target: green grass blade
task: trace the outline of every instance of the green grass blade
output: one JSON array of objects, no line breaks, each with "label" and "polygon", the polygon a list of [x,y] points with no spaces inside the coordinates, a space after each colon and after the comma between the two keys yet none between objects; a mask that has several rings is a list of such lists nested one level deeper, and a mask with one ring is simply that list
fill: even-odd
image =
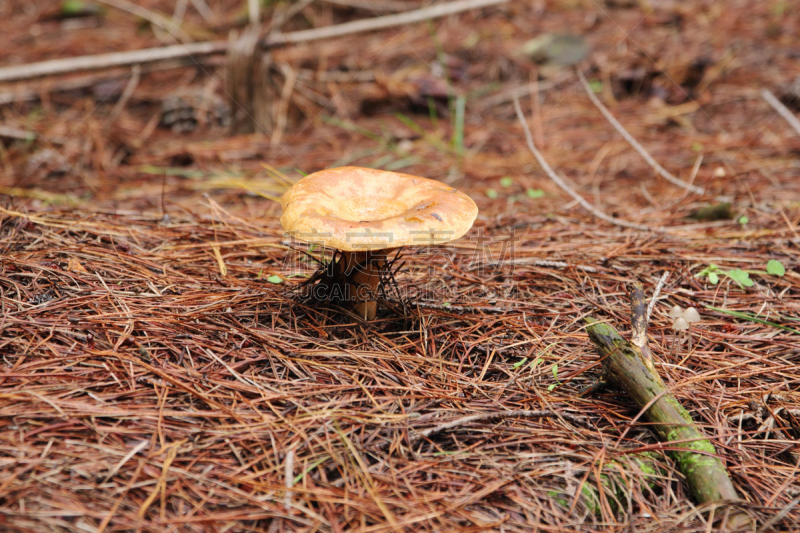
[{"label": "green grass blade", "polygon": [[796,334],[800,336],[800,331],[789,327],[764,320],[749,314],[740,312],[727,310],[706,305],[705,307],[712,310],[735,317],[744,319],[770,326]]}]

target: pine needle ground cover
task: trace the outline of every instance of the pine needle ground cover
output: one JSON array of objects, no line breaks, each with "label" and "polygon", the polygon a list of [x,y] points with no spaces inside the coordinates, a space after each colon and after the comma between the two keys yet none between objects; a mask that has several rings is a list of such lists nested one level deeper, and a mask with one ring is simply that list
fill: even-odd
[{"label": "pine needle ground cover", "polygon": [[[764,531],[796,529],[798,521],[800,310],[798,134],[760,95],[764,87],[779,95],[800,73],[792,52],[799,12],[748,3],[643,12],[638,6],[576,7],[549,1],[545,7],[509,5],[400,28],[276,50],[275,61],[283,66],[276,116],[286,122],[280,135],[232,135],[211,119],[179,133],[163,122],[163,101],[179,89],[220,94],[219,62],[141,74],[135,85],[129,72],[71,89],[63,79],[12,86],[4,94],[21,95],[3,107],[0,219],[0,529],[6,531],[624,531],[705,531],[731,507],[697,508],[668,449],[646,426],[637,407],[618,389],[588,390],[600,376],[601,358],[586,335],[586,317],[602,320],[626,335],[630,332],[629,285],[640,281],[648,298],[660,287],[647,332],[656,368],[671,392],[711,440],[749,514]],[[440,179],[473,197],[481,211],[471,232],[451,245],[404,250],[394,277],[404,305],[387,306],[371,324],[304,300],[299,288],[332,253],[288,239],[280,226],[278,196],[305,173],[353,163]],[[142,31],[136,18],[113,10],[79,36],[52,13],[1,10],[4,35],[19,45],[14,62],[52,58],[57,36],[62,58],[108,48],[158,46],[157,31]],[[514,53],[532,34],[581,27],[593,50],[583,67],[593,91],[660,164],[704,192],[691,192],[660,179],[601,115],[569,68],[538,78],[539,67]],[[600,220],[565,195],[530,154],[508,90],[516,91],[537,149],[576,192],[610,217],[650,228],[635,229]],[[365,17],[332,3],[314,2],[287,29]],[[216,7],[214,25],[187,9],[186,19],[224,37],[238,15]],[[697,308],[701,317],[688,334],[674,329],[669,312],[674,305]],[[26,41],[29,24],[61,32]],[[174,2],[151,2],[147,9],[172,14]],[[126,105],[114,107],[129,86]]]}]

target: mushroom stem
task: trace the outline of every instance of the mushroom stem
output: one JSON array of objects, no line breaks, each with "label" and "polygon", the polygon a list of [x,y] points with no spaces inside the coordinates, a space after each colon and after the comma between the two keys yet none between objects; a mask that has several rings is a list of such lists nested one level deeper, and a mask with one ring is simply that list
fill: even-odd
[{"label": "mushroom stem", "polygon": [[377,307],[376,295],[380,283],[381,271],[385,263],[386,254],[384,250],[368,251],[342,252],[339,270],[344,275],[345,285],[345,294],[348,305],[352,305],[352,309],[357,315],[366,320],[372,320],[376,317]]},{"label": "mushroom stem", "polygon": [[690,322],[688,330],[687,328],[688,342],[688,351],[691,355],[692,349],[692,341],[691,328],[691,324]]}]

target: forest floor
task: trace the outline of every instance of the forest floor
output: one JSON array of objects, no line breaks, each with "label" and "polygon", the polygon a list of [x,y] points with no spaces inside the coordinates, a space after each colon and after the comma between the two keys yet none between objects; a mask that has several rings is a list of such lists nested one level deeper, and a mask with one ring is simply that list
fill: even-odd
[{"label": "forest floor", "polygon": [[[0,531],[190,531],[706,531],[734,505],[752,514],[760,531],[797,530],[800,517],[800,134],[762,95],[766,88],[797,117],[800,107],[800,7],[794,2],[653,2],[545,0],[498,5],[403,26],[275,48],[269,133],[230,134],[224,55],[199,56],[184,65],[125,67],[0,83]],[[373,323],[302,302],[295,291],[325,253],[284,237],[279,196],[306,173],[342,165],[368,166],[439,179],[474,198],[480,211],[472,231],[452,245],[404,249],[396,284],[412,307],[386,301]],[[0,1],[0,67],[195,41],[224,41],[247,24],[246,2],[166,0],[41,3]],[[658,442],[632,401],[619,389],[582,392],[599,378],[602,364],[585,331],[585,316],[605,320],[626,335],[630,330],[629,286],[640,281],[650,299],[666,274],[649,322],[649,345],[660,374],[716,448],[743,502],[698,507],[666,447]],[[589,97],[574,68],[536,64],[520,51],[526,41],[548,32],[582,34],[590,52],[577,66],[598,98],[660,165],[692,187],[676,185],[660,176],[612,126]],[[420,1],[317,0],[281,24],[286,33],[426,6]],[[608,219],[590,212],[549,178],[532,154],[512,102],[517,93],[535,145],[559,177]],[[702,319],[686,339],[672,330],[672,306],[697,307]],[[269,2],[262,19],[268,22],[289,4]]]}]

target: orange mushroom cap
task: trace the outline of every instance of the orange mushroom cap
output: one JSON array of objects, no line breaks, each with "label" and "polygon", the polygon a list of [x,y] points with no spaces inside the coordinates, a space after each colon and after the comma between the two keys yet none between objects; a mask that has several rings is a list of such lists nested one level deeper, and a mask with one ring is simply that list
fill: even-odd
[{"label": "orange mushroom cap", "polygon": [[345,251],[378,250],[409,245],[441,244],[460,238],[470,229],[477,215],[477,206],[470,197],[439,181],[400,173],[359,167],[340,167],[316,172],[304,178],[291,187],[281,198],[283,213],[280,220],[287,233],[301,240]]}]

